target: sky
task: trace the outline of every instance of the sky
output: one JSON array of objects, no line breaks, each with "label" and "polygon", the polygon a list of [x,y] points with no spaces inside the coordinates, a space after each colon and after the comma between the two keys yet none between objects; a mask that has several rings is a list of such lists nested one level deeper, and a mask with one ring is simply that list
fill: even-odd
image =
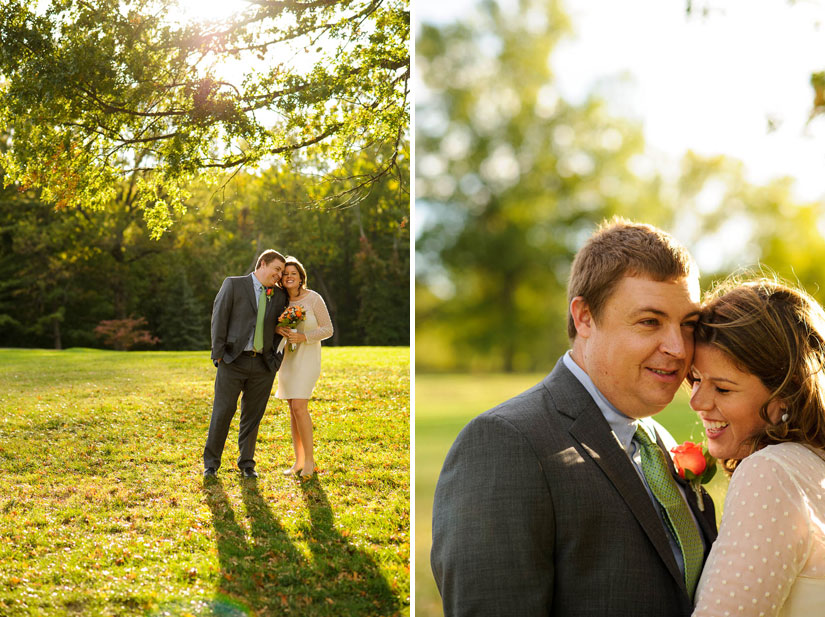
[{"label": "sky", "polygon": [[[269,71],[275,61],[302,73],[310,70],[318,58],[315,52],[306,53],[305,38],[299,38],[293,44],[285,43],[274,46],[267,57],[262,60],[256,59],[248,54],[239,59],[224,58],[218,65],[212,65],[220,78],[240,85],[247,73],[257,71]],[[176,0],[177,6],[170,9],[170,15],[181,22],[203,23],[211,31],[216,23],[227,22],[246,10],[254,8],[255,3],[251,0]],[[282,19],[281,24],[286,26],[286,21]],[[319,43],[323,46],[323,40]]]},{"label": "sky", "polygon": [[179,7],[185,18],[194,21],[208,21],[230,18],[234,13],[239,12],[249,7],[250,3],[245,0],[178,0]]},{"label": "sky", "polygon": [[[686,13],[687,0],[568,0],[562,3],[572,21],[574,34],[559,44],[551,59],[560,92],[570,102],[580,102],[593,91],[603,94],[614,114],[640,120],[651,158],[659,172],[675,174],[679,160],[688,149],[703,155],[725,154],[745,162],[748,180],[758,185],[788,174],[796,179],[795,191],[797,198],[811,201],[825,198],[825,116],[808,121],[813,97],[809,74],[825,69],[825,6],[819,2],[800,0],[733,0],[693,3],[694,10],[690,18]],[[414,21],[442,22],[460,18],[474,0],[413,0]],[[513,0],[500,0],[500,4],[516,6]],[[705,17],[700,8],[711,5]]]}]

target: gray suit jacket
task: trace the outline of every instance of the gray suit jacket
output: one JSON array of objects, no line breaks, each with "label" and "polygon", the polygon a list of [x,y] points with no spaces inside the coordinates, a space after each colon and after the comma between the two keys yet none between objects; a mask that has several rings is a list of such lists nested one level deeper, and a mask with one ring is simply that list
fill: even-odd
[{"label": "gray suit jacket", "polygon": [[[254,286],[250,275],[229,277],[225,279],[214,301],[211,325],[211,357],[214,363],[219,359],[230,364],[241,353],[252,335],[256,324],[258,300],[254,292]],[[282,354],[276,354],[277,346],[282,337],[275,332],[276,321],[288,304],[284,290],[275,286],[272,295],[267,301],[264,323],[264,340],[263,357],[270,369],[274,372],[281,366]]]},{"label": "gray suit jacket", "polygon": [[[470,615],[633,617],[689,616],[693,609],[663,526],[638,474],[593,399],[561,361],[539,385],[473,419],[461,432],[446,458],[435,492],[431,562],[447,616]],[[707,552],[716,536],[715,512],[710,498],[705,495],[705,511],[699,512],[693,490],[687,490],[688,500],[699,522]]]}]

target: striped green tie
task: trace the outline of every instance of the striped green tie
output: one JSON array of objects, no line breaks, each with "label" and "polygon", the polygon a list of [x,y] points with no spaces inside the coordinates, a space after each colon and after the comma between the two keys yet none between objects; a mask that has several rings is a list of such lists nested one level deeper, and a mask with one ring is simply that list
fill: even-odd
[{"label": "striped green tie", "polygon": [[257,352],[262,352],[263,348],[264,317],[266,308],[266,288],[262,286],[258,299],[258,307],[257,318],[253,342],[253,350]]},{"label": "striped green tie", "polygon": [[680,547],[683,558],[685,571],[685,581],[689,596],[692,598],[702,569],[704,550],[701,537],[692,517],[688,506],[671,474],[662,450],[655,444],[655,439],[648,433],[648,429],[639,423],[635,436],[641,447],[641,458],[642,470],[652,492],[666,514],[665,518]]}]

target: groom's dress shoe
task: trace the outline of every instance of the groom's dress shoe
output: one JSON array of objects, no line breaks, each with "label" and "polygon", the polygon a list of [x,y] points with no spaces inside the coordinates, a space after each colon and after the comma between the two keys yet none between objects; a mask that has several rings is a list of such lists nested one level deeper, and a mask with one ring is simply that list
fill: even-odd
[{"label": "groom's dress shoe", "polygon": [[242,470],[242,474],[244,478],[258,478],[258,473],[253,469],[255,468],[245,468]]},{"label": "groom's dress shoe", "polygon": [[203,475],[205,477],[216,477],[216,469],[211,467],[209,467],[204,470]]}]

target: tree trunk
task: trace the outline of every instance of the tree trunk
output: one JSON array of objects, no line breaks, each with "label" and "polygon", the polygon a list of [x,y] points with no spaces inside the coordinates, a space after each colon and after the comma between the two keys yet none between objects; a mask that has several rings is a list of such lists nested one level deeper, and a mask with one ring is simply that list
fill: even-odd
[{"label": "tree trunk", "polygon": [[117,319],[127,319],[128,296],[118,274],[112,282],[113,302],[113,307],[116,320]]},{"label": "tree trunk", "polygon": [[[319,287],[322,291],[322,295],[328,307],[334,330],[332,338],[332,345],[340,345],[340,335],[337,323],[337,306],[333,296],[330,292],[320,271],[313,273],[313,277],[317,278]],[[326,242],[327,240],[323,223],[323,213],[319,211],[317,218],[320,242]]]},{"label": "tree trunk", "polygon": [[53,320],[53,326],[54,348],[57,350],[62,350],[62,339],[60,321],[59,317],[56,316]]},{"label": "tree trunk", "polygon": [[337,324],[337,308],[332,295],[326,285],[324,279],[318,271],[317,273],[313,273],[313,277],[318,281],[318,285],[322,292],[322,295],[328,307],[334,330],[332,337],[332,342],[335,346],[339,344],[339,330]]},{"label": "tree trunk", "polygon": [[259,255],[263,252],[262,246],[263,240],[263,232],[258,232],[256,240],[256,250],[254,255],[253,255],[251,264],[248,270],[248,273],[254,272],[256,268]]},{"label": "tree trunk", "polygon": [[360,209],[360,205],[356,205],[352,208],[355,216],[356,222],[358,226],[359,232],[359,238],[367,238],[363,227]]},{"label": "tree trunk", "polygon": [[[515,339],[512,336],[506,335],[504,342],[502,352],[502,357],[503,371],[506,373],[512,373],[514,369],[514,357],[516,349]],[[503,309],[502,314],[506,315],[515,314],[514,291],[517,285],[504,285],[502,292],[502,303]]]}]

